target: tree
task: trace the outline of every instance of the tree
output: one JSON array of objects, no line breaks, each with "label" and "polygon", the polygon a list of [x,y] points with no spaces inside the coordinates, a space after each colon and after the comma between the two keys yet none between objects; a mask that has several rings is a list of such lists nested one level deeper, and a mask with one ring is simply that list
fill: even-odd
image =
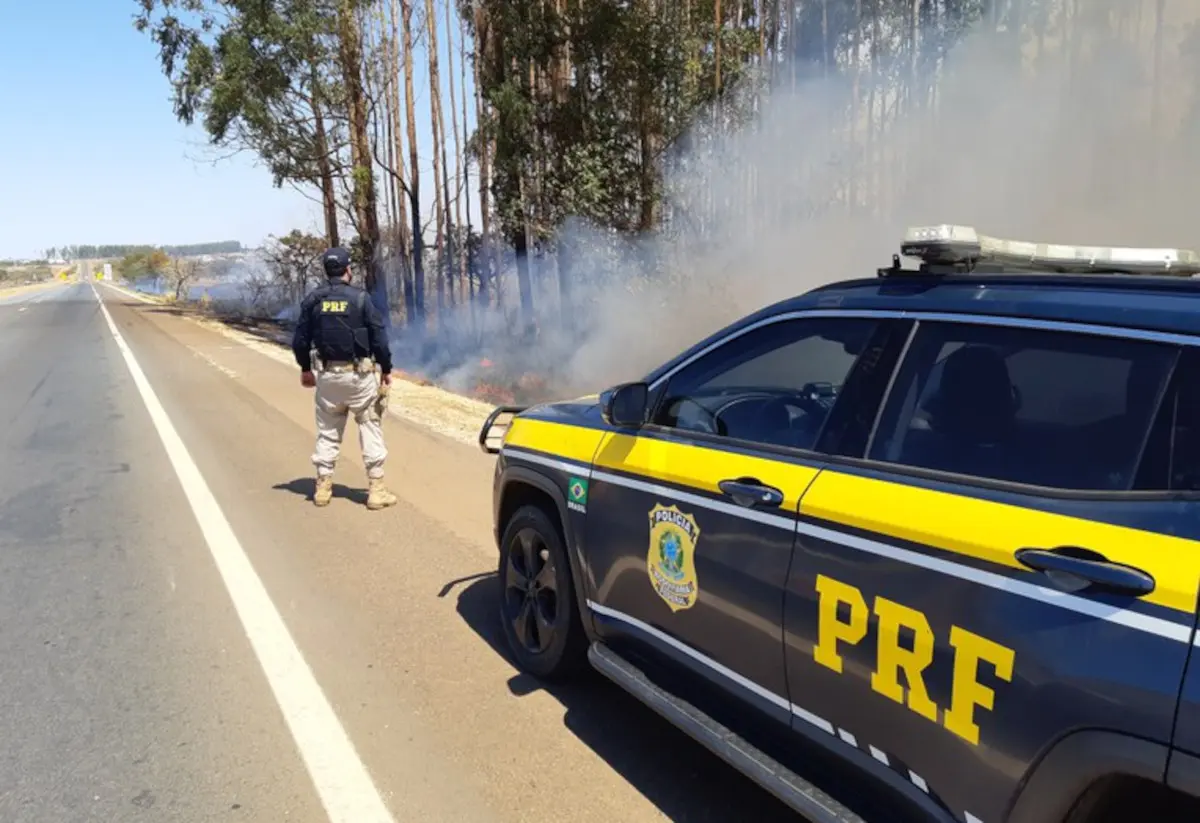
[{"label": "tree", "polygon": [[165,274],[168,284],[172,291],[173,299],[177,302],[184,300],[188,295],[191,286],[199,275],[200,265],[199,261],[193,258],[181,257],[170,258],[165,268]]},{"label": "tree", "polygon": [[529,83],[530,55],[533,45],[544,40],[544,33],[534,16],[538,10],[532,0],[479,0],[474,20],[480,81],[491,113],[489,122],[482,125],[493,142],[492,186],[499,220],[507,240],[515,252],[520,302],[526,332],[532,328],[534,306],[528,259],[529,226],[526,199],[529,160],[535,154],[534,121],[536,110]]},{"label": "tree", "polygon": [[[407,177],[402,136],[400,99],[399,12],[397,0],[378,0],[375,17],[378,23],[376,51],[366,62],[375,69],[376,86],[372,89],[378,131],[382,131],[383,154],[376,145],[376,161],[386,173],[385,206],[392,237],[390,257],[397,263],[406,321],[412,322],[415,312],[410,251],[412,245],[411,230],[408,220]],[[380,106],[382,110],[382,124],[378,123]]]},{"label": "tree", "polygon": [[338,0],[336,15],[339,66],[346,97],[352,165],[351,180],[354,213],[358,231],[356,254],[365,271],[365,284],[384,316],[385,325],[389,324],[390,313],[387,299],[386,278],[382,277],[379,255],[381,240],[381,232],[378,217],[373,153],[369,133],[369,115],[363,73],[362,25],[359,16],[363,0]]},{"label": "tree", "polygon": [[419,329],[423,329],[426,322],[423,227],[421,217],[419,161],[413,77],[413,0],[400,0],[401,10],[401,25],[403,37],[402,49],[404,65],[406,124],[408,142],[410,178],[408,188],[410,213],[412,224],[412,257],[413,265],[415,322]]},{"label": "tree", "polygon": [[468,142],[468,155],[473,154],[477,159],[479,171],[478,181],[481,213],[481,241],[484,253],[479,271],[488,273],[480,278],[480,298],[486,304],[488,297],[488,283],[493,283],[497,305],[501,304],[503,297],[499,289],[500,266],[498,244],[493,242],[492,221],[491,174],[492,132],[490,125],[492,118],[488,103],[483,93],[480,64],[480,43],[486,42],[487,20],[479,0],[469,0],[471,15],[463,14],[464,28],[464,37],[474,30],[476,47],[472,63],[473,81],[475,96],[476,132]]},{"label": "tree", "polygon": [[[449,62],[448,72],[449,88],[449,108],[451,115],[451,127],[454,144],[455,166],[454,178],[456,186],[454,194],[454,230],[451,234],[452,261],[449,266],[457,265],[458,274],[461,284],[463,301],[473,300],[473,289],[468,271],[467,251],[469,243],[465,242],[470,234],[469,221],[462,243],[459,239],[459,231],[462,226],[462,194],[470,188],[463,183],[466,172],[463,163],[462,138],[459,128],[456,104],[456,87],[454,73],[454,45],[452,11],[453,1],[444,0],[445,24]],[[460,48],[460,76],[464,85],[462,90],[464,127],[465,129],[465,70],[461,61],[464,56]],[[447,190],[449,185],[447,177]]]},{"label": "tree", "polygon": [[117,274],[125,279],[130,280],[147,276],[157,277],[166,274],[171,264],[171,258],[163,249],[151,247],[141,247],[131,250],[118,261],[114,267]]},{"label": "tree", "polygon": [[[185,124],[201,121],[211,143],[217,147],[251,151],[267,164],[278,187],[286,183],[316,186],[321,193],[327,240],[337,246],[339,239],[335,177],[343,134],[331,116],[340,93],[333,69],[336,19],[326,0],[137,0],[140,10],[134,24],[158,45],[162,69],[172,84],[174,113]],[[177,11],[197,21],[187,26]]]},{"label": "tree", "polygon": [[264,249],[264,255],[273,274],[275,284],[282,298],[294,303],[300,302],[310,286],[319,283],[324,275],[320,260],[326,246],[321,238],[296,230],[284,236],[271,239]]},{"label": "tree", "polygon": [[162,276],[167,272],[171,262],[171,259],[165,251],[161,249],[154,249],[149,253],[145,259],[145,270],[148,274]]},{"label": "tree", "polygon": [[448,199],[448,184],[445,175],[446,158],[444,130],[442,122],[441,89],[438,58],[437,17],[433,0],[425,0],[426,41],[430,89],[430,106],[434,191],[434,207],[436,231],[436,247],[438,262],[436,289],[437,309],[440,314],[444,310],[447,286],[453,295],[452,285],[447,282],[450,270],[446,265],[449,259],[445,249],[446,223],[449,216]]}]

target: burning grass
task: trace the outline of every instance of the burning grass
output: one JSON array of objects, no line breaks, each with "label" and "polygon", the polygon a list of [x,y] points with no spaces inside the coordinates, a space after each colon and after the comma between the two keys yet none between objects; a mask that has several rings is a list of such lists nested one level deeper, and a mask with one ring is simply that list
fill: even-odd
[{"label": "burning grass", "polygon": [[[551,379],[531,371],[518,372],[491,358],[483,357],[477,360],[473,358],[456,369],[431,374],[419,367],[405,365],[402,358],[394,371],[398,378],[421,387],[435,387],[486,403],[497,405],[530,405],[555,399],[556,395]],[[220,322],[231,328],[268,342],[288,346],[294,325],[288,321],[257,316],[238,306],[215,301],[192,301],[188,307],[200,315]],[[453,380],[452,370],[465,375],[465,379]]]},{"label": "burning grass", "polygon": [[474,380],[468,388],[468,394],[474,398],[499,405],[530,405],[554,399],[552,388],[546,377],[530,372],[513,375],[506,374],[502,366],[498,366],[490,359],[484,358],[479,361]]}]

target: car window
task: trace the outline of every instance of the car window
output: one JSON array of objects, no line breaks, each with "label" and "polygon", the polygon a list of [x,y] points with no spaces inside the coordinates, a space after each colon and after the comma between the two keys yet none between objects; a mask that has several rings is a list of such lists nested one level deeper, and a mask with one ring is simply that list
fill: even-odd
[{"label": "car window", "polygon": [[677,372],[668,382],[652,422],[658,425],[772,445],[808,449],[812,448],[848,374],[879,322],[868,319],[819,318],[779,321],[737,336]]},{"label": "car window", "polygon": [[[1072,352],[1026,349],[1007,356],[1007,364],[1011,381],[1022,395],[1022,401],[1016,412],[1017,420],[1050,424],[1069,422],[1080,425],[1097,422],[1123,413],[1125,406],[1125,392],[1108,391],[1105,387],[1124,385],[1129,379],[1130,361],[1078,352]],[[944,366],[950,355],[964,343],[956,341],[947,344],[940,353],[923,393],[927,396],[938,391]],[[920,417],[926,417],[924,410],[917,410]]]},{"label": "car window", "polygon": [[1147,342],[1037,330],[952,323],[921,323],[890,394],[869,452],[870,459],[991,479],[1074,490],[1126,490],[1132,488],[1142,451],[1177,353],[1173,347]]},{"label": "car window", "polygon": [[1137,490],[1200,492],[1200,351],[1189,349],[1183,353],[1163,402],[1160,406],[1156,420],[1147,443],[1135,486]]},{"label": "car window", "polygon": [[1176,390],[1169,404],[1164,404],[1164,410],[1169,410],[1171,423],[1171,461],[1168,488],[1173,491],[1200,491],[1200,369],[1195,368],[1195,362],[1185,378],[1178,381]]}]

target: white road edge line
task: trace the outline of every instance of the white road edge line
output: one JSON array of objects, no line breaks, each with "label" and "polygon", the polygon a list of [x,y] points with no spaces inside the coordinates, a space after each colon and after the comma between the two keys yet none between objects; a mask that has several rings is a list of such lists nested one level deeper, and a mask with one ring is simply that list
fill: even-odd
[{"label": "white road edge line", "polygon": [[236,379],[238,376],[237,372],[221,364],[209,355],[197,349],[192,349],[193,354],[227,376]]},{"label": "white road edge line", "polygon": [[392,823],[396,822],[281,617],[234,532],[93,284],[91,288],[177,475],[247,635],[331,823]]},{"label": "white road edge line", "polygon": [[[137,292],[114,284],[109,282],[100,281],[106,286],[125,296],[130,297],[144,303],[152,304],[157,302]],[[93,284],[93,290],[95,289]]]}]

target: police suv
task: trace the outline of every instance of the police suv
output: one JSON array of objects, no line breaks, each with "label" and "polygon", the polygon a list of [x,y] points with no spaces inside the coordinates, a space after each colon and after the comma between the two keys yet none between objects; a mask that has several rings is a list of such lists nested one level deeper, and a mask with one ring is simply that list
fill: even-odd
[{"label": "police suv", "polygon": [[831,284],[759,311],[714,334],[638,381],[571,402],[495,409],[479,435],[482,448],[498,455],[493,496],[504,629],[519,666],[550,680],[577,672],[586,661],[812,821],[926,821],[970,823],[1169,823],[1200,818],[1200,659],[1194,660],[1200,580],[1200,279],[1200,254],[1170,249],[1072,247],[999,240],[959,225],[910,229],[900,251],[921,264],[905,269],[898,254],[876,277]]}]

